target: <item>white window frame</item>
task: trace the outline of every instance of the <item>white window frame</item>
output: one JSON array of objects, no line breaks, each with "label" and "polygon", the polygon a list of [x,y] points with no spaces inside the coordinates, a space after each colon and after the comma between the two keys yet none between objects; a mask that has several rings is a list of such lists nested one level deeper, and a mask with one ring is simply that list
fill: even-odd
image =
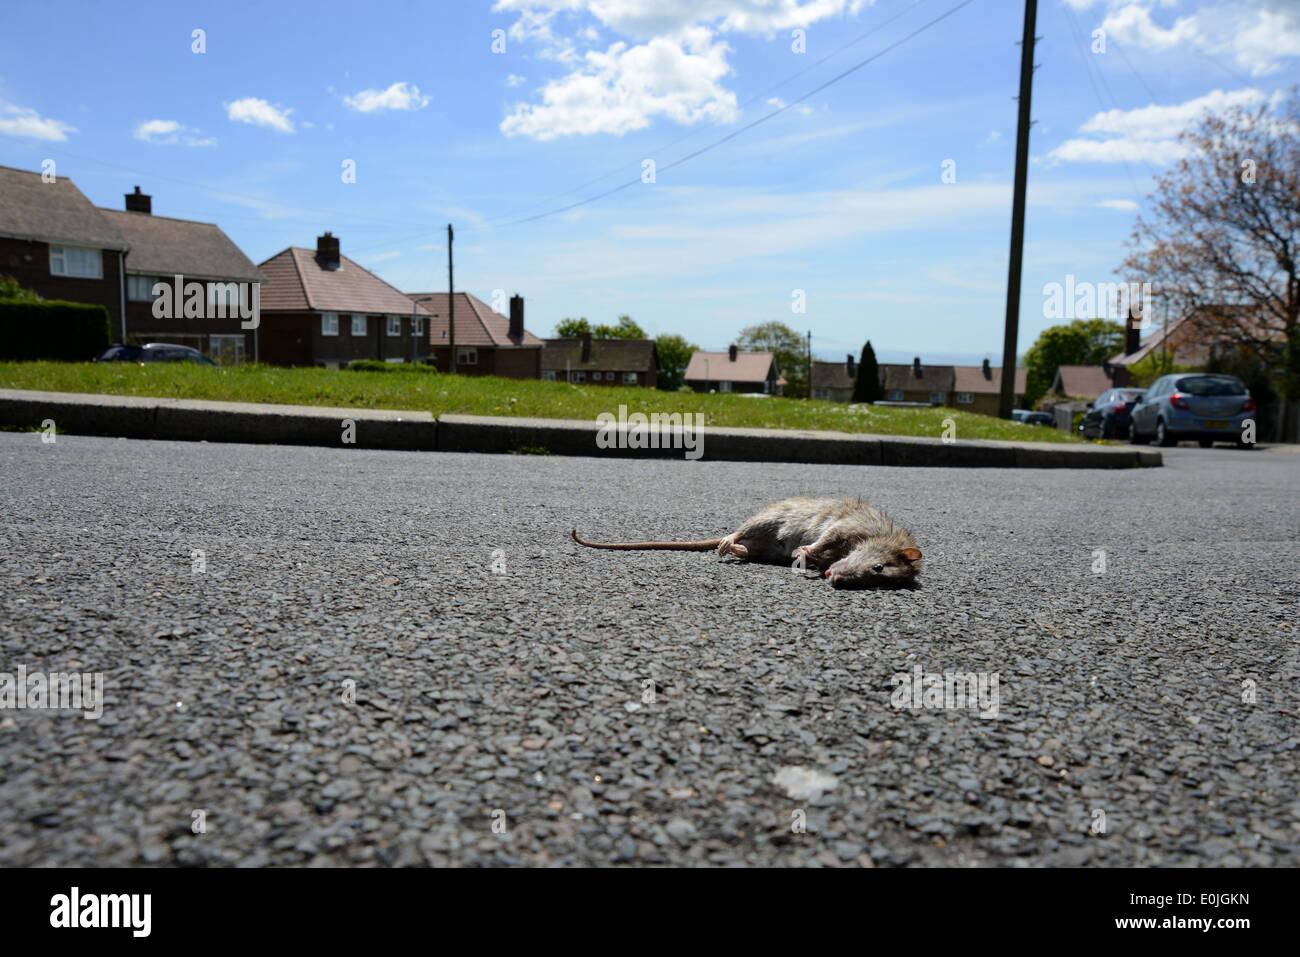
[{"label": "white window frame", "polygon": [[364,337],[368,335],[368,323],[366,315],[360,314],[351,314],[351,321],[350,334],[355,337],[358,336]]},{"label": "white window frame", "polygon": [[582,370],[578,370],[571,373],[571,381],[577,383],[585,383],[586,379],[586,373]]},{"label": "white window frame", "polygon": [[974,403],[974,394],[970,392],[959,392],[956,396],[956,403],[962,405],[969,405]]},{"label": "white window frame", "polygon": [[556,381],[556,372],[553,370],[541,370],[540,377],[542,381]]},{"label": "white window frame", "polygon": [[625,372],[623,375],[623,383],[626,385],[638,385],[638,374],[635,372]]},{"label": "white window frame", "polygon": [[[103,279],[103,257],[101,249],[86,247],[57,245],[50,245],[50,274],[71,278]],[[73,270],[68,268],[73,264]]]},{"label": "white window frame", "polygon": [[[152,292],[153,286],[160,280],[156,277],[133,275],[127,275],[127,295],[128,301],[139,302],[152,302],[156,298]],[[143,291],[143,295],[138,294]]]},{"label": "white window frame", "polygon": [[321,336],[339,336],[339,317],[337,313],[329,312],[321,313]]},{"label": "white window frame", "polygon": [[725,393],[730,393],[732,390],[732,381],[719,381],[719,391]]},{"label": "white window frame", "polygon": [[905,393],[901,390],[889,390],[887,393],[887,400],[892,401],[902,401]]},{"label": "white window frame", "polygon": [[401,317],[393,315],[388,316],[387,335],[391,337],[401,337]]},{"label": "white window frame", "polygon": [[941,405],[947,401],[947,392],[941,392],[933,391],[929,393],[929,400],[932,404]]},{"label": "white window frame", "polygon": [[419,315],[415,315],[412,319],[412,336],[418,336],[422,335],[424,331],[423,322],[423,316]]},{"label": "white window frame", "polygon": [[476,347],[462,347],[457,347],[457,357],[456,362],[457,366],[466,365],[478,365],[477,351]]}]

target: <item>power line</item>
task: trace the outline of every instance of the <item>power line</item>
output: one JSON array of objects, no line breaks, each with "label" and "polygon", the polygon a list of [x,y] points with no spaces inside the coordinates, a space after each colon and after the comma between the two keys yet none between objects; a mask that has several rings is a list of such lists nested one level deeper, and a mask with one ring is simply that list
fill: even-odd
[{"label": "power line", "polygon": [[[884,21],[861,34],[849,42],[741,103],[738,109],[743,111],[746,107],[774,92],[863,41],[923,4],[927,0],[916,0],[912,5],[899,11]],[[639,166],[640,161],[623,165],[611,171],[572,188],[521,208],[517,213],[507,215],[501,218],[508,220],[520,213],[544,205],[608,179],[628,169]],[[654,150],[654,154],[662,154],[682,143],[699,135],[704,129],[696,129]]]},{"label": "power line", "polygon": [[[659,168],[656,172],[664,172],[677,167],[731,140],[794,107],[911,40],[971,4],[976,0],[963,0],[944,13],[934,18],[900,39],[862,60],[794,100],[749,123],[711,143]],[[641,183],[641,178],[636,178],[587,198],[550,211],[499,224],[500,227],[518,225],[551,217],[591,203]]]}]

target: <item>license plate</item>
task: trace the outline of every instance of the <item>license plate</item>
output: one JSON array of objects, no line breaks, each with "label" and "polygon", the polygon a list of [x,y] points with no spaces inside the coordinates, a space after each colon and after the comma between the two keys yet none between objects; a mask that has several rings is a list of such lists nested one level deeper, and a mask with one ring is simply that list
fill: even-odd
[{"label": "license plate", "polygon": [[1232,424],[1228,421],[1218,420],[1201,420],[1202,428],[1223,429],[1229,428]]}]

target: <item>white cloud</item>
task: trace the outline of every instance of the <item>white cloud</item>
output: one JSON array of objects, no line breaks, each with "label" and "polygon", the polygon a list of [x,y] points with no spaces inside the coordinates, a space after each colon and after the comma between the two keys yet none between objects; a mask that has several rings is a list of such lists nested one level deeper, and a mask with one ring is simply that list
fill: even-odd
[{"label": "white cloud", "polygon": [[505,82],[507,86],[513,88],[521,85],[526,82],[526,78],[512,73],[508,75]]},{"label": "white cloud", "polygon": [[294,133],[294,128],[288,117],[292,110],[273,105],[261,98],[248,97],[224,105],[230,121],[241,122],[264,127],[285,133]]},{"label": "white cloud", "polygon": [[727,44],[715,42],[709,29],[698,27],[685,30],[679,38],[659,37],[640,45],[614,44],[605,52],[588,52],[584,67],[560,79],[548,82],[542,90],[542,104],[518,104],[499,126],[507,136],[523,135],[546,141],[563,135],[603,133],[622,134],[647,127],[654,116],[664,116],[684,125],[707,119],[726,123],[737,117],[736,95],[722,88],[719,81],[732,69],[726,63]]},{"label": "white cloud", "polygon": [[[1102,28],[1117,41],[1157,53],[1178,50],[1230,55],[1239,66],[1256,76],[1271,74],[1283,69],[1285,59],[1300,56],[1300,12],[1293,8],[1269,9],[1264,5],[1269,0],[1238,0],[1216,5],[1204,4],[1193,13],[1178,17],[1168,26],[1162,26],[1152,14],[1152,5],[1131,0],[1110,0],[1110,9],[1102,22]],[[1066,0],[1075,9],[1087,9],[1094,5],[1090,0]],[[1176,6],[1176,0],[1161,0],[1160,7]]]},{"label": "white cloud", "polygon": [[1149,106],[1131,110],[1111,110],[1096,114],[1084,123],[1079,132],[1109,137],[1104,139],[1073,138],[1056,147],[1048,154],[1054,160],[1072,162],[1113,162],[1144,161],[1162,165],[1178,160],[1187,154],[1187,148],[1177,141],[1178,134],[1195,125],[1205,113],[1222,113],[1236,106],[1247,107],[1255,106],[1267,100],[1266,94],[1256,88],[1228,91],[1217,90],[1183,103],[1169,106]]},{"label": "white cloud", "polygon": [[1129,212],[1139,210],[1139,204],[1135,201],[1127,199],[1107,199],[1094,204],[1099,208],[1103,208]]},{"label": "white cloud", "polygon": [[57,120],[41,117],[35,109],[0,102],[0,133],[49,141],[66,141],[68,132],[76,132],[75,127]]},{"label": "white cloud", "polygon": [[183,142],[185,146],[202,147],[215,145],[217,141],[215,137],[201,138],[189,135],[200,131],[185,127],[177,121],[156,119],[139,123],[133,133],[135,138],[151,144],[174,145]]},{"label": "white cloud", "polygon": [[431,97],[421,94],[417,86],[403,81],[394,83],[385,90],[364,90],[354,95],[344,97],[344,103],[359,112],[368,113],[389,110],[411,111],[420,109],[429,104]]}]

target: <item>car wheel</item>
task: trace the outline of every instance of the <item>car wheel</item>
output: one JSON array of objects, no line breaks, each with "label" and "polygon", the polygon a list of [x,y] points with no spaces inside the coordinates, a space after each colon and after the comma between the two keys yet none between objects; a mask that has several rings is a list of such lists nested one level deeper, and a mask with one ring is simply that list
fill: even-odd
[{"label": "car wheel", "polygon": [[1214,444],[1213,440],[1209,439],[1198,439],[1198,445],[1202,448],[1211,448]]},{"label": "car wheel", "polygon": [[1150,440],[1142,435],[1138,430],[1135,423],[1130,426],[1129,433],[1129,443],[1135,445],[1147,445]]},{"label": "car wheel", "polygon": [[1111,421],[1109,417],[1105,417],[1101,419],[1099,430],[1099,438],[1105,440],[1114,438],[1114,429]]},{"label": "car wheel", "polygon": [[1168,447],[1176,445],[1177,441],[1169,432],[1164,422],[1163,418],[1158,418],[1156,423],[1155,440],[1158,445],[1162,447]]}]

